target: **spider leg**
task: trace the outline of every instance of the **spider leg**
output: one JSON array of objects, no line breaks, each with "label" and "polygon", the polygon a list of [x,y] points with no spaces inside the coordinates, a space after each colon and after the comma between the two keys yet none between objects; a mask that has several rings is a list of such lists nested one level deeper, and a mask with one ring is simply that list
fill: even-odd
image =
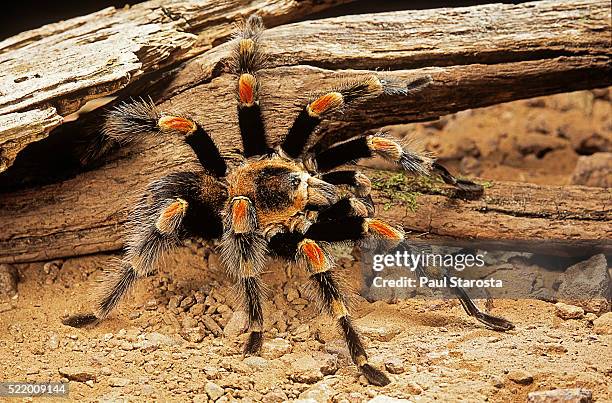
[{"label": "spider leg", "polygon": [[314,156],[314,164],[319,171],[325,172],[346,164],[350,164],[361,158],[370,158],[378,155],[385,159],[398,164],[404,170],[411,173],[422,175],[429,175],[432,171],[440,175],[445,183],[453,185],[463,192],[461,196],[480,195],[483,190],[482,186],[469,181],[455,178],[446,168],[434,161],[428,153],[415,147],[405,146],[394,140],[378,134],[359,137],[336,144]]},{"label": "spider leg", "polygon": [[256,354],[261,348],[263,340],[263,332],[262,287],[260,275],[266,260],[267,247],[265,239],[259,230],[255,207],[249,198],[242,196],[236,196],[231,200],[225,217],[224,232],[221,242],[221,257],[228,271],[236,281],[244,303],[248,317],[248,323],[249,337],[244,347],[244,354]]},{"label": "spider leg", "polygon": [[334,263],[330,253],[326,251],[323,245],[296,232],[274,234],[270,240],[270,247],[273,252],[291,261],[303,262],[310,273],[310,280],[318,291],[318,297],[322,304],[323,309],[337,321],[345,340],[353,361],[370,382],[375,385],[384,386],[390,383],[388,377],[381,371],[371,365],[368,361],[367,354],[358,332],[353,326],[347,306],[346,293],[342,290],[341,286],[334,273]]},{"label": "spider leg", "polygon": [[370,195],[372,186],[369,178],[364,174],[356,170],[340,170],[336,171],[328,172],[321,175],[321,179],[329,183],[336,185],[346,185],[352,187],[356,196],[361,197],[367,197]]},{"label": "spider leg", "polygon": [[[468,315],[473,317],[492,330],[501,331],[506,331],[514,329],[514,324],[507,319],[489,314],[480,310],[463,287],[450,287],[452,292],[456,295],[465,311]],[[416,274],[420,277],[429,277],[422,266],[416,266]],[[450,285],[450,280],[449,275],[445,274],[443,275],[446,279],[446,283]]]},{"label": "spider leg", "polygon": [[352,197],[345,197],[317,214],[317,222],[333,220],[339,217],[350,217],[354,216],[359,217],[368,217],[372,216],[374,212],[374,208],[372,204],[369,200]]},{"label": "spider leg", "polygon": [[379,96],[393,90],[385,82],[375,75],[367,75],[343,81],[336,87],[311,100],[300,112],[288,132],[281,146],[281,152],[292,158],[298,158],[304,151],[311,135],[323,119],[345,108]]},{"label": "spider leg", "polygon": [[403,231],[390,225],[379,219],[354,216],[351,217],[342,216],[313,223],[305,232],[305,237],[316,241],[333,242],[353,241],[367,244],[374,243],[386,248],[391,249],[403,241],[404,237]]},{"label": "spider leg", "polygon": [[260,47],[259,39],[264,27],[260,17],[252,15],[246,21],[236,36],[234,48],[229,63],[230,70],[238,77],[236,90],[238,101],[238,115],[239,125],[244,151],[244,156],[248,158],[255,155],[264,155],[270,152],[265,133],[265,128],[259,101],[259,85],[256,73],[263,66],[265,59]]},{"label": "spider leg", "polygon": [[214,142],[207,132],[197,123],[186,117],[166,114],[159,111],[151,100],[140,99],[118,105],[108,113],[102,132],[105,137],[119,144],[128,144],[138,140],[142,135],[162,134],[177,135],[183,137],[185,141],[193,150],[203,168],[215,176],[220,177],[225,176],[227,169],[226,163]]},{"label": "spider leg", "polygon": [[340,84],[310,101],[298,115],[288,132],[280,148],[283,154],[295,159],[299,157],[304,152],[310,137],[322,120],[349,107],[384,94],[401,95],[410,95],[420,91],[432,82],[431,76],[418,77],[407,82],[383,79],[375,75],[371,74],[341,81]]},{"label": "spider leg", "polygon": [[[79,327],[96,323],[108,316],[138,279],[145,277],[154,270],[157,263],[164,254],[180,244],[185,237],[196,234],[208,238],[213,238],[221,234],[221,218],[215,213],[225,196],[225,189],[211,177],[194,172],[177,172],[151,183],[130,216],[130,228],[127,240],[126,252],[120,263],[104,272],[96,299],[94,312],[70,316],[62,322],[69,326]],[[206,186],[207,198],[203,199],[202,186]]]}]

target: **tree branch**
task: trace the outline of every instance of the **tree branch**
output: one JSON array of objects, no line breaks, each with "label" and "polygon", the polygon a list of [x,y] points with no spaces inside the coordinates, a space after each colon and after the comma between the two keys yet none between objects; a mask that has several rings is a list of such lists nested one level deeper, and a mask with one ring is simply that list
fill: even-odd
[{"label": "tree branch", "polygon": [[76,111],[89,100],[112,94],[139,80],[148,74],[178,63],[201,53],[230,36],[234,29],[233,23],[243,16],[258,12],[269,26],[286,23],[307,15],[351,0],[298,1],[290,2],[278,0],[252,1],[225,0],[222,5],[215,2],[153,0],[122,9],[108,8],[92,14],[49,25],[17,35],[0,42],[0,63],[2,70],[0,77],[0,115],[19,113],[30,116],[39,116],[38,110],[55,110],[54,117],[40,117],[41,126],[36,130],[27,122],[29,129],[22,132],[21,119],[0,119],[0,173],[14,162],[17,154],[29,144],[46,137],[51,129],[60,125],[64,116]]},{"label": "tree branch", "polygon": [[[385,96],[324,124],[320,133],[330,142],[388,124],[430,119],[460,110],[552,93],[611,85],[609,2],[595,0],[548,1],[511,5],[491,5],[465,8],[350,16],[319,21],[310,21],[270,29],[265,35],[271,57],[269,67],[261,73],[261,97],[267,128],[273,143],[282,138],[309,93],[333,85],[339,77],[359,73],[348,69],[379,69],[379,76],[404,80],[427,73],[434,81],[425,92],[412,97]],[[121,244],[121,228],[131,204],[131,197],[150,181],[172,171],[183,169],[186,161],[193,161],[193,155],[168,139],[152,138],[119,151],[101,168],[85,172],[75,171],[63,182],[0,194],[0,221],[7,230],[0,232],[0,262],[40,260],[117,249]],[[486,197],[483,202],[451,200],[443,195],[422,195],[421,207],[413,213],[400,212],[397,216],[407,227],[441,236],[468,237],[480,239],[508,239],[513,235],[523,240],[540,239],[546,235],[561,239],[606,239],[610,234],[597,225],[610,221],[610,211],[605,201],[610,195],[600,189],[543,187],[528,185],[497,183],[488,191],[505,195],[494,203]],[[222,66],[229,49],[224,44],[190,60],[162,86],[153,78],[151,92],[159,99],[163,110],[188,113],[203,124],[231,161],[237,162],[240,149],[234,94],[235,77],[224,73]],[[41,140],[37,156],[38,168],[21,169],[29,175],[44,176],[55,164],[49,162],[57,150]],[[16,166],[6,172],[1,182],[15,184],[23,180]],[[550,207],[566,199],[569,215],[550,213]],[[578,210],[592,202],[596,219],[584,218]],[[468,210],[474,227],[455,225]],[[79,120],[67,139],[82,131]],[[48,138],[62,138],[60,129]],[[505,217],[502,226],[491,217]],[[515,200],[525,200],[524,206]]]}]

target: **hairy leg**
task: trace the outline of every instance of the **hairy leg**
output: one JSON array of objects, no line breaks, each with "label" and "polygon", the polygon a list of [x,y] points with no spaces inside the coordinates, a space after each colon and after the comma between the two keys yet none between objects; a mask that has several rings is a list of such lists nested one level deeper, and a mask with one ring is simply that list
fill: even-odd
[{"label": "hairy leg", "polygon": [[370,383],[380,386],[388,385],[390,381],[384,373],[369,363],[367,354],[360,336],[352,323],[347,305],[346,294],[334,273],[334,263],[330,253],[325,250],[324,244],[305,238],[303,234],[294,232],[277,233],[271,237],[269,245],[272,252],[289,260],[304,264],[310,274],[310,281],[317,291],[317,295],[322,304],[323,309],[336,320],[350,353],[352,359]]},{"label": "hairy leg", "polygon": [[[455,178],[446,168],[434,161],[428,153],[415,144],[401,144],[395,140],[379,134],[358,137],[336,144],[314,156],[314,165],[320,172],[326,172],[343,165],[355,163],[359,159],[379,156],[398,165],[405,171],[413,174],[424,175],[438,174],[445,182],[458,188],[462,192],[457,196],[466,197],[473,197],[480,196],[483,190],[482,186],[469,181]],[[330,175],[335,173],[330,171]]]},{"label": "hairy leg", "polygon": [[221,258],[229,273],[235,280],[241,295],[248,317],[248,325],[249,337],[244,347],[244,354],[257,354],[261,348],[263,339],[262,285],[260,275],[266,260],[267,247],[265,239],[259,230],[255,207],[249,198],[242,196],[236,196],[230,202],[226,214],[224,224],[224,232],[221,242]]},{"label": "hairy leg", "polygon": [[266,137],[264,122],[259,102],[259,82],[256,74],[258,70],[262,68],[265,60],[259,41],[260,35],[264,28],[261,18],[254,16],[250,16],[234,39],[235,43],[229,64],[230,69],[238,78],[236,90],[238,101],[238,118],[245,158],[257,155],[264,155],[270,152]]},{"label": "hairy leg", "polygon": [[[95,323],[105,318],[117,305],[138,279],[145,277],[154,270],[159,259],[167,252],[180,244],[185,237],[191,235],[199,235],[209,239],[220,235],[221,229],[220,218],[216,212],[225,197],[224,187],[209,176],[194,172],[177,172],[151,183],[130,215],[130,221],[126,245],[126,253],[121,261],[104,272],[100,284],[95,300],[94,312],[74,315],[64,320],[64,324],[77,327]],[[207,185],[207,199],[202,195],[202,186]]]}]

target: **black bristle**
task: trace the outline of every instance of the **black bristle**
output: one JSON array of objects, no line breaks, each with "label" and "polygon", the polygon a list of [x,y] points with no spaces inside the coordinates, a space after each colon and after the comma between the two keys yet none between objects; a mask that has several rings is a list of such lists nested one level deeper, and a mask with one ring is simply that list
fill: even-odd
[{"label": "black bristle", "polygon": [[240,132],[244,149],[244,156],[248,158],[252,156],[269,154],[270,150],[266,140],[265,128],[259,104],[254,104],[250,106],[238,106],[239,122]]},{"label": "black bristle", "polygon": [[247,341],[244,347],[244,355],[255,355],[261,350],[263,342],[263,333],[258,331],[251,332]]},{"label": "black bristle", "polygon": [[335,145],[322,152],[315,157],[316,164],[319,171],[324,172],[345,164],[350,163],[358,159],[372,157],[372,152],[368,145],[366,137],[360,137],[355,139],[349,140]]},{"label": "black bristle", "polygon": [[197,125],[197,130],[185,139],[186,143],[192,148],[201,164],[204,168],[210,171],[214,175],[218,177],[226,176],[227,166],[218,149],[214,142],[207,132],[199,125]]},{"label": "black bristle", "polygon": [[296,158],[301,155],[310,137],[317,125],[321,122],[320,118],[311,116],[308,112],[306,108],[304,108],[297,117],[282,144],[282,148],[285,153],[292,158]]},{"label": "black bristle", "polygon": [[63,319],[62,322],[65,325],[77,328],[85,327],[86,326],[95,324],[100,320],[95,314],[91,313],[86,313],[84,314],[75,314]]},{"label": "black bristle", "polygon": [[311,225],[305,234],[305,237],[311,239],[329,242],[340,242],[348,240],[360,240],[363,236],[363,228],[364,218],[360,217],[344,217],[336,220],[321,222],[317,222]]},{"label": "black bristle", "polygon": [[384,372],[379,370],[367,363],[360,367],[360,369],[363,374],[368,380],[372,384],[376,386],[386,386],[391,382]]}]

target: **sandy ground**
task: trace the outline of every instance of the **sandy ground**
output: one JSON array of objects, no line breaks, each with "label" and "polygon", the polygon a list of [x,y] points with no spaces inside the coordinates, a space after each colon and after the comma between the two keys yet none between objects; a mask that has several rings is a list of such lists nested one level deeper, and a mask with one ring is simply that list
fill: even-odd
[{"label": "sandy ground", "polygon": [[[357,326],[363,331],[372,362],[388,371],[393,383],[383,388],[370,386],[350,362],[347,351],[331,319],[321,316],[304,290],[305,274],[280,262],[271,265],[263,280],[269,285],[269,302],[265,305],[267,341],[261,357],[243,357],[240,350],[246,336],[240,333],[245,315],[239,312],[231,284],[210,247],[194,241],[170,256],[156,274],[143,280],[109,319],[93,329],[74,329],[61,325],[61,316],[87,309],[94,279],[115,255],[100,255],[17,266],[20,279],[17,296],[0,304],[0,379],[14,381],[54,381],[69,379],[70,399],[99,400],[132,400],[255,401],[278,402],[295,399],[341,402],[360,402],[383,396],[411,401],[463,401],[524,402],[529,392],[561,388],[588,388],[596,401],[612,401],[612,336],[594,332],[593,317],[565,320],[555,315],[555,304],[534,300],[495,300],[492,312],[515,322],[516,329],[505,334],[488,330],[467,315],[456,301],[412,299],[392,303],[370,302],[356,295],[353,311]],[[574,93],[519,102],[454,115],[437,122],[391,128],[396,135],[428,135],[428,146],[463,174],[493,179],[520,180],[551,184],[570,184],[580,156],[610,150],[612,131],[608,91]],[[361,288],[359,263],[347,255],[339,260],[343,273],[356,289]]]}]

